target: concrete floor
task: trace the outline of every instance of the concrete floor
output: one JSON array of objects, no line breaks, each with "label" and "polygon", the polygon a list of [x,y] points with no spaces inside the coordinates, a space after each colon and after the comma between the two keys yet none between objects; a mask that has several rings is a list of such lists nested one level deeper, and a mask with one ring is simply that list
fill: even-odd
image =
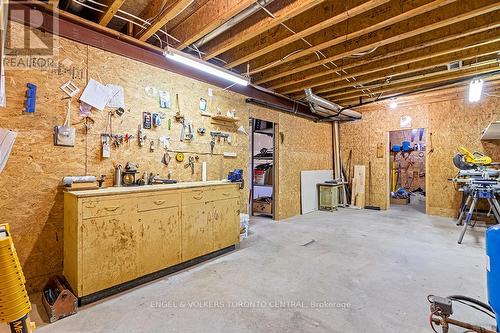
[{"label": "concrete floor", "polygon": [[[388,211],[376,211],[343,209],[337,212],[316,212],[277,223],[261,218],[253,220],[251,236],[243,242],[237,251],[174,275],[85,307],[76,315],[39,328],[36,332],[218,332],[413,332],[429,332],[427,295],[431,293],[441,295],[461,294],[485,300],[485,275],[484,228],[467,234],[463,246],[456,243],[459,230],[451,219],[428,216],[409,206],[395,207]],[[481,314],[456,306],[456,319],[470,320],[478,324],[494,324]]]}]

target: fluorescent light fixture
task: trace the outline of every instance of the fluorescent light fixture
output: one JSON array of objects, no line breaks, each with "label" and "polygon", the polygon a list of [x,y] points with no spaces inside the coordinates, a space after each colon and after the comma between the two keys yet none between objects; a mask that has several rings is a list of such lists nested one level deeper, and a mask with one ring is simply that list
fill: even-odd
[{"label": "fluorescent light fixture", "polygon": [[391,101],[389,105],[391,109],[396,109],[398,105],[398,103],[394,100],[392,101]]},{"label": "fluorescent light fixture", "polygon": [[471,81],[469,88],[469,102],[478,102],[480,99],[484,82],[483,81],[482,79],[476,78]]},{"label": "fluorescent light fixture", "polygon": [[245,79],[227,70],[216,66],[212,64],[202,60],[194,57],[188,54],[169,48],[170,49],[165,49],[164,55],[168,58],[183,64],[202,71],[227,80],[235,83],[241,85],[246,86],[250,83]]}]

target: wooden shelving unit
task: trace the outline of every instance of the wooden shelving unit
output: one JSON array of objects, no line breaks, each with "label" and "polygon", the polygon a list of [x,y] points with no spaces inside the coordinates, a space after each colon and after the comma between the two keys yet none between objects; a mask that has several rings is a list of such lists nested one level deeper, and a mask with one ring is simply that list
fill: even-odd
[{"label": "wooden shelving unit", "polygon": [[[267,148],[272,153],[274,149],[274,126],[272,123],[272,127],[268,127],[269,123],[263,126],[265,128],[260,128],[256,129],[255,126],[256,122],[265,122],[263,121],[259,121],[254,119],[252,129],[252,151],[253,153],[251,162],[252,176],[253,177],[255,173],[255,169],[257,165],[266,164],[272,164],[270,170],[265,171],[274,173],[274,156],[258,156],[259,152],[261,148]],[[253,181],[251,194],[252,200],[252,214],[264,215],[269,216],[274,216],[274,184],[270,183],[260,184]],[[271,141],[271,143],[264,146],[260,146],[256,147],[257,143],[256,141],[260,141],[265,138],[265,141]],[[269,198],[262,200],[255,200],[259,198]]]}]

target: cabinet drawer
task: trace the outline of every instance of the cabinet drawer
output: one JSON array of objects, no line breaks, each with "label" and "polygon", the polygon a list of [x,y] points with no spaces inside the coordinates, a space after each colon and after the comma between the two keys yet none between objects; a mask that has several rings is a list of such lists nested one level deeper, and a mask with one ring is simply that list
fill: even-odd
[{"label": "cabinet drawer", "polygon": [[195,190],[191,190],[183,192],[182,193],[182,205],[201,203],[205,202],[209,200],[213,200],[210,197],[210,189],[197,189]]},{"label": "cabinet drawer", "polygon": [[180,205],[179,194],[178,192],[176,193],[162,194],[158,195],[143,197],[138,197],[138,211],[146,211],[166,208],[175,207]]},{"label": "cabinet drawer", "polygon": [[84,200],[82,204],[82,218],[84,219],[100,217],[119,215],[126,215],[137,212],[137,204],[136,200],[132,199],[91,199],[89,200]]},{"label": "cabinet drawer", "polygon": [[239,191],[235,189],[237,188],[234,186],[230,186],[228,187],[218,188],[214,188],[211,190],[210,197],[211,200],[221,200],[233,198],[238,198],[239,196]]}]

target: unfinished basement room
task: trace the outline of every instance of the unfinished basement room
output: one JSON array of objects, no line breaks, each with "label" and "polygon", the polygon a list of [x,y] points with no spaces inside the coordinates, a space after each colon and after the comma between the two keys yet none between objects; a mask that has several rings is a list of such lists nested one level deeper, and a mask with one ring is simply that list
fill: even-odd
[{"label": "unfinished basement room", "polygon": [[168,333],[388,333],[500,333],[500,83],[500,0],[0,0],[0,333]]}]

